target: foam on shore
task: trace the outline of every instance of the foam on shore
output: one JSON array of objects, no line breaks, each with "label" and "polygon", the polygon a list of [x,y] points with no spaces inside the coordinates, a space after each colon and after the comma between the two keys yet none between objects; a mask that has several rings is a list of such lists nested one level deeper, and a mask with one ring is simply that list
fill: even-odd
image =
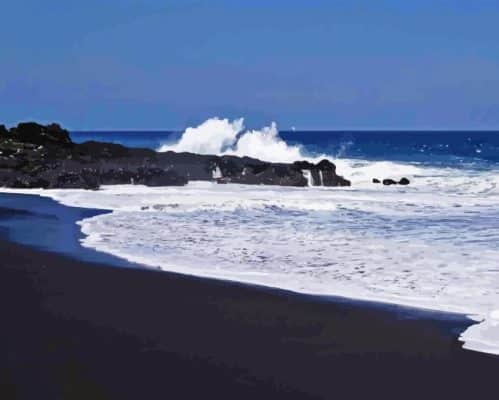
[{"label": "foam on shore", "polygon": [[[170,271],[269,286],[317,295],[338,295],[358,299],[365,299],[466,314],[478,322],[461,335],[465,348],[499,355],[499,228],[497,224],[499,199],[492,184],[494,177],[489,173],[479,176],[466,176],[455,171],[439,171],[438,177],[433,170],[417,169],[423,183],[408,187],[388,187],[361,184],[348,188],[295,188],[260,186],[222,185],[206,182],[193,182],[185,187],[151,188],[130,185],[105,187],[98,191],[72,190],[25,190],[21,192],[48,196],[65,205],[110,210],[114,212],[80,221],[85,246],[152,267]],[[367,161],[359,168],[369,168]]]}]

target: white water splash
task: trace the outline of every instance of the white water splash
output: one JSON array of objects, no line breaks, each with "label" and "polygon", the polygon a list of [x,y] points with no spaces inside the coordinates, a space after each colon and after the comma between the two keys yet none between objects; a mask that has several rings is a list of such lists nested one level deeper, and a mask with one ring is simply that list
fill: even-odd
[{"label": "white water splash", "polygon": [[299,146],[291,146],[279,137],[277,126],[274,122],[269,127],[265,127],[260,130],[245,131],[243,118],[232,121],[227,119],[211,118],[195,128],[187,128],[177,143],[162,146],[157,150],[163,152],[167,151],[188,152],[206,154],[247,156],[273,162],[292,162],[306,158]]},{"label": "white water splash", "polygon": [[218,179],[223,178],[223,175],[219,166],[216,166],[212,174],[213,179]]},{"label": "white water splash", "polygon": [[164,151],[187,152],[202,154],[218,154],[223,152],[230,147],[237,141],[237,137],[243,128],[243,119],[239,119],[232,121],[225,119],[212,118],[206,121],[197,127],[191,128],[187,128],[178,142],[172,145],[164,145],[157,151],[166,152]]},{"label": "white water splash", "polygon": [[310,170],[304,170],[302,171],[303,175],[307,181],[307,185],[308,187],[312,187],[313,185],[313,179],[312,174]]}]

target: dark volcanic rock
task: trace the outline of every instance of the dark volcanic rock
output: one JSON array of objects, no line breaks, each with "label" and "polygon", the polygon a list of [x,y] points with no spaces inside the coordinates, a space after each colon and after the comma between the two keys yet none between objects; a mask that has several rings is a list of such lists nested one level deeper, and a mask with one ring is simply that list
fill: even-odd
[{"label": "dark volcanic rock", "polygon": [[326,171],[331,171],[335,172],[336,170],[336,166],[331,162],[328,160],[324,159],[320,161],[316,166],[319,170]]},{"label": "dark volcanic rock", "polygon": [[49,184],[49,188],[74,188],[93,189],[97,189],[99,186],[99,179],[97,175],[89,171],[81,170],[83,171],[75,172],[73,171],[63,172],[53,177],[52,181]]},{"label": "dark volcanic rock", "polygon": [[126,184],[133,183],[151,186],[184,185],[188,179],[174,171],[171,165],[155,160],[157,153],[146,149],[129,149],[123,146],[109,143],[89,142],[77,145],[72,142],[68,132],[56,124],[44,126],[36,123],[22,123],[8,131],[0,133],[0,185],[19,188],[75,188],[96,189],[102,184]]},{"label": "dark volcanic rock", "polygon": [[257,184],[289,186],[307,186],[307,181],[301,172],[292,168],[286,164],[268,164],[268,166],[263,165],[259,166],[252,165],[244,167],[242,169],[239,173],[219,179],[219,182],[224,183]]},{"label": "dark volcanic rock", "polygon": [[[218,181],[249,184],[260,184],[290,186],[308,186],[307,179],[303,176],[303,171],[311,171],[313,186],[349,186],[351,182],[336,174],[336,166],[331,162],[327,160],[323,160],[316,164],[311,163],[307,161],[298,161],[292,164],[276,163],[269,163],[245,158],[239,159],[223,160],[220,168],[224,177]],[[226,168],[229,164],[230,168]]]},{"label": "dark volcanic rock", "polygon": [[318,164],[314,164],[307,161],[296,161],[293,165],[296,169],[302,171],[310,171],[312,178],[312,186],[350,186],[351,182],[336,174],[336,167],[333,163],[328,160],[324,159],[319,162]]},{"label": "dark volcanic rock", "polygon": [[319,169],[322,180],[322,186],[349,186],[352,184],[347,180],[341,176],[336,175],[336,166],[328,160],[323,160],[317,164],[318,169]]},{"label": "dark volcanic rock", "polygon": [[173,185],[178,186],[184,185],[188,183],[188,180],[184,177],[178,175],[175,171],[171,170],[166,171],[160,168],[139,168],[135,177],[133,177],[133,183],[138,184],[142,184],[148,186],[169,186]]},{"label": "dark volcanic rock", "polygon": [[[383,185],[389,186],[394,185],[400,184],[401,185],[409,185],[410,183],[409,179],[402,177],[398,182],[392,179],[385,179],[382,181]],[[374,178],[373,181],[373,183],[380,183],[379,179]]]},{"label": "dark volcanic rock", "polygon": [[349,181],[337,175],[335,165],[326,159],[315,165],[305,161],[297,162],[293,164],[264,162],[250,157],[221,156],[168,152],[161,153],[148,149],[130,148],[117,144],[92,141],[76,144],[72,142],[68,132],[55,123],[45,126],[32,122],[20,124],[9,131],[0,126],[0,185],[9,187],[74,188],[96,189],[101,185],[126,184],[140,184],[151,186],[185,185],[190,180],[208,180],[223,183],[261,184],[291,186],[307,186],[308,182],[303,174],[303,170],[310,170],[316,185],[333,186],[344,186],[351,185]]},{"label": "dark volcanic rock", "polygon": [[41,178],[34,176],[26,175],[22,175],[22,176],[15,178],[12,182],[10,186],[14,188],[49,188],[49,182]]},{"label": "dark volcanic rock", "polygon": [[27,123],[21,123],[15,128],[11,129],[11,134],[14,139],[20,142],[42,145],[53,144],[63,146],[71,146],[72,142],[68,131],[63,129],[57,124],[52,124],[45,126],[32,122]]},{"label": "dark volcanic rock", "polygon": [[292,164],[298,169],[303,170],[310,170],[316,168],[316,165],[307,161],[297,161]]}]

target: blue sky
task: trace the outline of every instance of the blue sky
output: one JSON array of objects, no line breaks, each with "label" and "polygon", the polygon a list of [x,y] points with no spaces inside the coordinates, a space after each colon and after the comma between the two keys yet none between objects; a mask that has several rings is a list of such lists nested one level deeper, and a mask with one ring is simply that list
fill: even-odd
[{"label": "blue sky", "polygon": [[247,125],[257,127],[275,120],[281,129],[396,129],[499,129],[499,1],[390,0],[344,1],[211,0],[207,1],[111,0],[4,0],[1,5],[0,44],[0,123],[13,124],[21,120],[58,121],[72,129],[180,129],[212,117],[246,117]]}]

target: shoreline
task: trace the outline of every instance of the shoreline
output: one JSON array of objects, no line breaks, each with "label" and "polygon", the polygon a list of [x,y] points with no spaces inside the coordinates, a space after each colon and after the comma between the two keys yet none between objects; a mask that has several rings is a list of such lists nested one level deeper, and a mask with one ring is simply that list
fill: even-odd
[{"label": "shoreline", "polygon": [[[251,287],[261,290],[280,292],[298,296],[310,297],[319,301],[341,302],[363,304],[386,309],[404,309],[411,313],[433,313],[437,315],[461,318],[470,321],[470,326],[481,320],[472,314],[458,310],[446,310],[429,305],[417,304],[401,299],[391,299],[387,297],[376,298],[359,296],[355,297],[344,294],[313,293],[296,290],[289,288],[267,285],[259,282],[245,281],[198,271],[190,273],[184,269],[170,265],[171,269],[152,265],[139,261],[135,261],[90,247],[82,246],[80,241],[87,236],[82,232],[80,222],[85,219],[113,212],[110,210],[78,207],[66,205],[43,193],[32,193],[0,192],[0,211],[5,203],[31,218],[36,217],[43,219],[47,217],[46,213],[52,213],[54,218],[57,214],[58,228],[62,223],[69,227],[73,236],[64,236],[64,246],[70,244],[70,248],[63,251],[58,247],[54,247],[52,242],[40,244],[38,236],[35,243],[25,240],[26,230],[21,230],[13,242],[31,246],[38,249],[66,255],[80,261],[88,261],[106,264],[112,267],[119,267],[143,269],[178,275],[182,277],[191,277],[196,279],[217,281],[231,285],[239,285]],[[37,214],[27,210],[34,203],[37,207]],[[67,235],[67,229],[57,236]],[[0,214],[0,229],[2,228],[2,220]],[[61,210],[66,211],[61,219]],[[17,226],[15,221],[9,228]],[[38,207],[43,204],[41,212]],[[0,230],[0,240],[3,235]],[[13,202],[8,202],[10,197]]]},{"label": "shoreline", "polygon": [[346,299],[304,295],[281,290],[139,268],[110,268],[108,263],[85,261],[6,240],[3,235],[0,239],[0,267],[1,309],[5,328],[0,332],[1,366],[0,393],[14,394],[21,398],[45,397],[52,398],[163,398],[168,395],[192,398],[209,395],[225,398],[330,398],[334,395],[352,399],[381,394],[386,398],[421,398],[428,395],[461,398],[467,398],[496,390],[494,378],[499,370],[499,357],[462,349],[457,336],[472,322],[458,315]]},{"label": "shoreline", "polygon": [[[146,269],[183,276],[224,282],[228,284],[248,286],[263,290],[282,292],[298,296],[309,296],[320,301],[343,302],[373,306],[388,309],[402,309],[409,313],[418,314],[419,312],[440,314],[443,318],[461,318],[470,322],[469,327],[479,324],[485,320],[484,316],[477,313],[472,313],[454,306],[434,306],[430,303],[421,301],[411,301],[404,298],[399,298],[384,296],[367,296],[360,294],[353,295],[349,292],[338,292],[334,294],[302,291],[291,287],[276,286],[248,279],[242,281],[239,276],[216,275],[212,272],[201,270],[190,271],[171,265],[167,268],[157,265],[153,265],[139,259],[134,260],[91,247],[81,245],[81,240],[86,237],[82,230],[82,220],[96,216],[112,213],[112,210],[82,207],[64,204],[63,199],[56,199],[43,191],[34,193],[24,190],[17,191],[10,189],[0,193],[0,208],[5,202],[5,198],[13,200],[9,204],[26,213],[34,203],[37,207],[37,211],[42,204],[41,216],[43,220],[43,211],[59,216],[64,214],[59,220],[58,227],[61,221],[70,228],[70,237],[67,236],[67,230],[61,233],[66,236],[62,240],[70,240],[64,245],[71,244],[68,252],[66,248],[53,248],[52,244],[41,247],[37,235],[36,242],[27,244],[39,248],[65,254],[80,260],[103,263],[113,267],[118,267]],[[464,349],[499,356],[495,351],[489,351],[466,347],[466,341],[463,337],[467,330],[463,330],[458,339]],[[24,244],[25,231],[19,235],[20,242]]]}]

